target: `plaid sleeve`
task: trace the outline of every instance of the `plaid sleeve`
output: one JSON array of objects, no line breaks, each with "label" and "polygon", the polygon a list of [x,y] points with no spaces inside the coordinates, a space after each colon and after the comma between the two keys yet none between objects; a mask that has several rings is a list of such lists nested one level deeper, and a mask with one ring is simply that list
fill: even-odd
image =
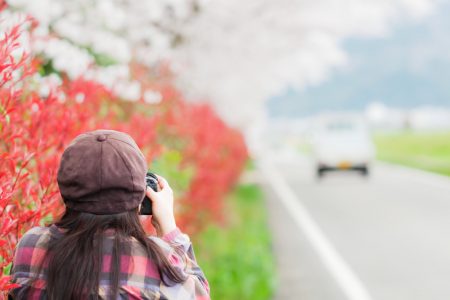
[{"label": "plaid sleeve", "polygon": [[173,231],[160,238],[152,237],[162,248],[167,254],[168,259],[172,265],[179,269],[187,276],[187,280],[183,284],[166,285],[161,282],[161,292],[169,299],[181,299],[204,300],[210,299],[209,293],[210,291],[208,282],[203,272],[197,263],[192,245],[192,244],[187,234],[183,234],[178,228]]},{"label": "plaid sleeve", "polygon": [[40,275],[36,281],[31,280],[37,276],[39,266],[45,254],[45,245],[50,238],[49,228],[43,227],[34,227],[23,235],[16,247],[13,263],[13,267],[11,272],[12,278],[12,282],[17,284],[20,286],[10,291],[10,295],[16,295],[19,293],[27,295],[27,298],[39,299],[45,295],[45,282]]}]

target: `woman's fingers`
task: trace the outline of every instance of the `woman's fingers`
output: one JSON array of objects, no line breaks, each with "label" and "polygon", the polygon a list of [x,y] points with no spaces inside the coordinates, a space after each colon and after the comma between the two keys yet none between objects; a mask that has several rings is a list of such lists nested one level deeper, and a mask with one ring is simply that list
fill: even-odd
[{"label": "woman's fingers", "polygon": [[154,198],[155,200],[156,193],[152,188],[147,186],[146,190],[146,194],[150,199],[153,203]]},{"label": "woman's fingers", "polygon": [[162,189],[163,189],[167,187],[169,187],[169,185],[167,181],[164,177],[157,175],[156,175],[158,179],[158,183],[160,183]]},{"label": "woman's fingers", "polygon": [[158,184],[161,190],[155,191],[148,186],[146,190],[146,194],[152,202],[152,211],[153,209],[152,223],[157,231],[159,236],[166,233],[170,232],[176,228],[175,217],[173,211],[173,192],[166,179],[156,174],[158,180]]},{"label": "woman's fingers", "polygon": [[173,194],[173,191],[168,182],[164,177],[157,175],[156,175],[158,179],[158,183],[160,184],[160,191],[164,191],[169,193],[172,194]]},{"label": "woman's fingers", "polygon": [[171,192],[171,188],[168,183],[166,179],[161,176],[157,175],[156,175],[158,179],[158,183],[160,187],[160,188],[157,192],[155,191],[151,188],[147,186],[146,193],[146,194],[153,202],[158,197],[159,193],[164,191],[167,192]]},{"label": "woman's fingers", "polygon": [[158,179],[158,183],[161,188],[162,189],[157,192],[147,189],[147,192],[153,204],[153,220],[158,223],[159,228],[163,234],[167,233],[176,228],[176,224],[174,215],[173,210],[173,192],[166,179],[158,175],[156,175]]}]

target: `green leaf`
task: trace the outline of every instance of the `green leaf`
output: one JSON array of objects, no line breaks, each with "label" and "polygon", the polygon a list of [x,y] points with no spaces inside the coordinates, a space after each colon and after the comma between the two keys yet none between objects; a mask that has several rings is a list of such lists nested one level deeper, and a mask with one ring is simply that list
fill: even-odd
[{"label": "green leaf", "polygon": [[53,221],[53,217],[52,214],[49,214],[45,216],[39,221],[39,225],[41,226],[45,226],[49,224]]},{"label": "green leaf", "polygon": [[10,272],[12,267],[12,263],[11,261],[8,265],[3,268],[3,274],[6,275],[10,275]]}]

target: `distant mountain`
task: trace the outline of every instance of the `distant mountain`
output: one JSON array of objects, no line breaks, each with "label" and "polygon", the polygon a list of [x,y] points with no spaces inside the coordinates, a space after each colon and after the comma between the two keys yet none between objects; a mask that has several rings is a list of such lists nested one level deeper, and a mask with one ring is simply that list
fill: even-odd
[{"label": "distant mountain", "polygon": [[344,70],[335,70],[334,74],[325,82],[317,86],[307,88],[301,91],[289,88],[283,94],[271,99],[268,104],[269,114],[273,116],[283,116],[290,117],[303,116],[325,110],[357,110],[365,108],[367,104],[375,101],[382,102],[390,106],[406,108],[422,105],[430,105],[450,107],[450,17],[450,4],[445,4],[432,16],[416,24],[408,24],[396,27],[388,37],[375,39],[353,39],[345,41],[344,46],[349,56],[350,66]]}]

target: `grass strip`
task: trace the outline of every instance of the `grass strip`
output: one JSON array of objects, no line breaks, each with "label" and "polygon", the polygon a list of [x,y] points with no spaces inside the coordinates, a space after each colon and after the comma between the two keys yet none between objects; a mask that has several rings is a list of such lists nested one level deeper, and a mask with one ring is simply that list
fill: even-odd
[{"label": "grass strip", "polygon": [[256,185],[252,184],[238,185],[229,197],[227,211],[227,225],[222,227],[215,225],[209,227],[196,238],[195,245],[196,256],[209,281],[211,288],[211,298],[217,300],[241,299],[256,300],[270,299],[274,291],[275,273],[275,265],[270,243],[270,236],[266,220],[266,213],[261,189]]},{"label": "grass strip", "polygon": [[388,134],[377,134],[374,138],[377,148],[377,155],[378,159],[389,162],[417,168],[445,175],[450,176],[450,132],[399,132]]}]

